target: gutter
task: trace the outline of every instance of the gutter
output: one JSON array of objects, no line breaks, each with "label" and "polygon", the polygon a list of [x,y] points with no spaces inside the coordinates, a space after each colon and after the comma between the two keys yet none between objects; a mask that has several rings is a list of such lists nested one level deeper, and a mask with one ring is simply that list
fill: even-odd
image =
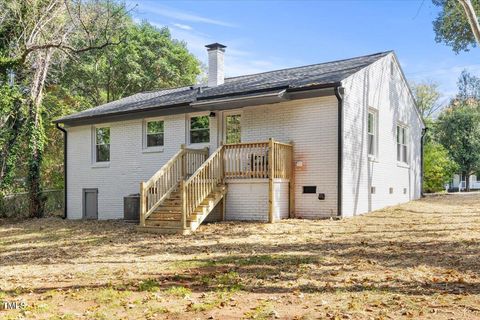
[{"label": "gutter", "polygon": [[342,190],[343,184],[343,126],[343,107],[344,89],[341,85],[337,85],[334,89],[338,102],[338,134],[337,132],[338,138],[337,171],[337,216],[340,217],[342,216],[342,204],[343,194]]},{"label": "gutter", "polygon": [[421,142],[421,152],[420,157],[421,157],[420,161],[421,161],[420,173],[421,173],[420,179],[421,191],[421,197],[425,197],[424,192],[423,184],[424,182],[424,149],[425,139],[428,128],[426,127],[422,129]]},{"label": "gutter", "polygon": [[[249,105],[267,104],[280,102],[289,99],[286,89],[281,90],[277,90],[273,92],[270,92],[245,96],[229,97],[197,101],[190,104],[191,108],[196,108],[209,110],[216,109],[229,109],[236,108],[244,106]],[[227,108],[227,103],[229,105]]]},{"label": "gutter", "polygon": [[62,218],[62,219],[66,219],[67,217],[67,146],[68,140],[67,131],[57,123],[56,124],[56,128],[61,131],[63,132],[64,140],[64,214]]},{"label": "gutter", "polygon": [[[148,117],[160,116],[186,113],[204,109],[220,110],[238,108],[247,105],[257,105],[274,103],[289,100],[302,99],[329,95],[333,95],[333,89],[337,86],[341,86],[341,82],[331,82],[333,83],[307,85],[303,86],[282,86],[259,90],[253,90],[239,94],[222,95],[207,97],[198,97],[196,101],[188,102],[184,102],[172,105],[151,106],[140,109],[133,109],[103,114],[92,115],[79,118],[65,118],[54,119],[53,124],[62,123],[71,126],[87,125],[91,124],[135,119],[140,119]],[[227,102],[231,105],[227,108],[224,106]]]}]

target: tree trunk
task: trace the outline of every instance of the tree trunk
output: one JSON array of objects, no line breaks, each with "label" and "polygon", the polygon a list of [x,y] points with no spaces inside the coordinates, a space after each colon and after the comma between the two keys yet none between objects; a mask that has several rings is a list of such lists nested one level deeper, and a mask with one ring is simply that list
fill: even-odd
[{"label": "tree trunk", "polygon": [[467,19],[468,22],[471,28],[471,30],[476,40],[478,45],[480,45],[480,25],[476,14],[470,0],[458,0],[459,2],[462,6],[465,12]]},{"label": "tree trunk", "polygon": [[467,172],[465,180],[466,182],[466,192],[469,192],[470,190],[470,176],[469,172]]},{"label": "tree trunk", "polygon": [[27,132],[28,141],[29,145],[28,174],[29,204],[29,212],[30,216],[39,218],[44,216],[44,197],[41,184],[41,167],[44,144],[44,134],[40,111],[43,95],[43,90],[51,59],[52,51],[49,49],[44,51],[38,52],[34,62],[35,67],[30,94],[29,111],[29,118]]},{"label": "tree trunk", "polygon": [[18,151],[18,142],[22,125],[22,121],[19,117],[20,111],[17,115],[13,120],[12,118],[13,124],[10,129],[10,134],[5,144],[4,150],[0,153],[1,164],[0,165],[0,191],[6,189],[11,186],[15,173]]}]

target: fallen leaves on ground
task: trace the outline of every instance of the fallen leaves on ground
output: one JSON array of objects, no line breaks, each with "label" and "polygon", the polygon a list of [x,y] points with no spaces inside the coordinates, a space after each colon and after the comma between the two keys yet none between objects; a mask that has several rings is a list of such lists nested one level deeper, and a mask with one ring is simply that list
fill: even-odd
[{"label": "fallen leaves on ground", "polygon": [[167,236],[138,233],[133,225],[118,221],[71,221],[52,218],[22,221],[0,220],[0,301],[24,301],[29,306],[20,310],[0,310],[0,318],[73,319],[207,319],[424,319],[480,319],[480,194],[435,196],[344,220],[286,220],[273,224],[228,222],[203,225],[191,236]]}]

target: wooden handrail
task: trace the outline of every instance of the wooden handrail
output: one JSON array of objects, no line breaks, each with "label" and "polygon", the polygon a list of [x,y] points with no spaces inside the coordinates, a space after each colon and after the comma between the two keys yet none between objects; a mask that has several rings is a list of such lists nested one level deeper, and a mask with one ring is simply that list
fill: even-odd
[{"label": "wooden handrail", "polygon": [[184,153],[184,149],[182,149],[179,151],[163,166],[147,181],[145,183],[145,187],[150,187],[160,176],[164,174],[164,172],[170,168],[176,160],[177,161]]},{"label": "wooden handrail", "polygon": [[186,227],[186,222],[197,208],[205,199],[219,184],[223,182],[224,173],[223,170],[223,155],[224,149],[221,145],[192,175],[192,176],[183,183],[182,189],[182,202],[183,206],[182,215],[182,223],[184,230]]},{"label": "wooden handrail", "polygon": [[208,149],[187,149],[182,146],[182,149],[179,151],[146,182],[142,182],[140,186],[140,199],[141,203],[140,212],[140,224],[145,227],[145,221],[148,217],[162,202],[168,198],[172,191],[176,189],[181,181],[191,174],[204,162],[208,155]]},{"label": "wooden handrail", "polygon": [[[140,219],[143,227],[147,218],[178,186],[181,190],[182,208],[181,222],[184,229],[186,229],[188,220],[202,203],[219,185],[223,183],[225,178],[254,178],[269,179],[269,220],[273,221],[274,204],[273,199],[274,179],[293,179],[293,144],[278,142],[271,139],[267,142],[248,142],[232,144],[228,144],[221,146],[207,158],[209,149],[188,149],[184,147],[178,152],[146,182],[142,182],[140,187],[141,199]],[[293,184],[290,180],[290,198],[292,198],[293,190]]]}]

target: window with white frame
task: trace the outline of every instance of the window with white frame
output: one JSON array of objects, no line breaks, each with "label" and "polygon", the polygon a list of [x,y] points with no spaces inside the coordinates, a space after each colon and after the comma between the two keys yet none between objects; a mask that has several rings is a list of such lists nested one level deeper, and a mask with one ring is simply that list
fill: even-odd
[{"label": "window with white frame", "polygon": [[95,162],[110,162],[110,127],[95,127],[95,143],[94,158]]},{"label": "window with white frame", "polygon": [[162,120],[149,120],[145,122],[145,144],[146,148],[149,148],[160,147],[164,146],[164,121]]},{"label": "window with white frame", "polygon": [[378,135],[377,128],[377,113],[373,111],[369,111],[368,114],[367,126],[368,136],[368,155],[371,156],[375,156],[377,153],[377,139]]},{"label": "window with white frame", "polygon": [[205,115],[203,116],[194,116],[190,118],[190,144],[199,143],[209,143],[210,139],[209,116]]},{"label": "window with white frame", "polygon": [[241,114],[226,114],[225,117],[225,142],[228,144],[236,143],[240,143],[241,141]]},{"label": "window with white frame", "polygon": [[397,125],[397,161],[399,162],[408,163],[408,131],[406,127],[401,125]]}]

